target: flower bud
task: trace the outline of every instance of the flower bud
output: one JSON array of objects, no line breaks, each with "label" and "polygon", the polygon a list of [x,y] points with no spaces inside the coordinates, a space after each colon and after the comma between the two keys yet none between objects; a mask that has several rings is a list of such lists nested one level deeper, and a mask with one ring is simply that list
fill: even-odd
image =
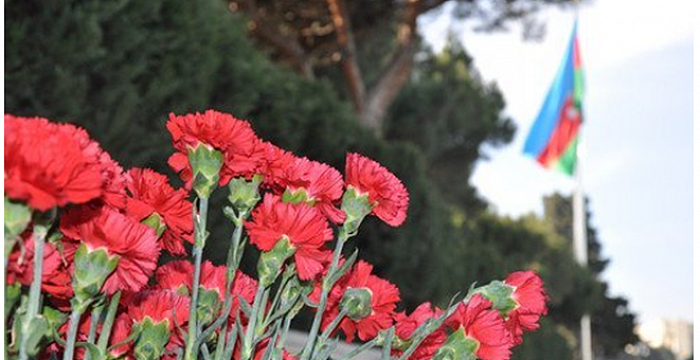
[{"label": "flower bud", "polygon": [[188,157],[192,172],[192,187],[200,198],[209,198],[209,197],[218,184],[221,168],[223,164],[223,154],[219,151],[204,144],[200,143],[197,147],[188,149]]},{"label": "flower bud", "polygon": [[476,351],[479,345],[478,341],[468,337],[466,334],[464,327],[460,327],[459,329],[451,334],[445,342],[435,353],[432,358],[432,360],[477,360]]},{"label": "flower bud", "polygon": [[515,287],[508,285],[501,281],[496,280],[485,286],[476,289],[476,292],[481,294],[492,303],[492,308],[498,310],[502,317],[506,317],[508,313],[517,307],[518,303],[512,297]]},{"label": "flower bud", "polygon": [[107,278],[116,268],[119,260],[119,256],[110,256],[106,250],[101,248],[92,251],[88,250],[87,246],[83,243],[77,248],[74,258],[74,272],[72,281],[72,285],[74,292],[74,296],[70,303],[82,314],[94,297],[99,293]]},{"label": "flower bud", "polygon": [[155,230],[156,233],[159,239],[167,228],[167,226],[159,214],[153,213],[141,222],[143,224]]},{"label": "flower bud", "polygon": [[[4,202],[4,215],[5,239],[12,238],[19,236],[26,228],[31,219],[31,209],[23,204],[11,202],[6,196]],[[7,252],[11,250],[6,247],[5,250]]]},{"label": "flower bud", "polygon": [[291,244],[288,238],[285,236],[280,239],[270,251],[261,253],[257,268],[259,280],[261,285],[266,288],[273,284],[279,274],[280,274],[282,266],[287,259],[295,253],[296,249]]},{"label": "flower bud", "polygon": [[346,216],[344,226],[346,233],[351,234],[357,232],[361,223],[365,217],[371,213],[373,209],[373,205],[369,203],[368,196],[367,194],[360,194],[353,187],[349,186],[342,197],[341,209],[345,212]]},{"label": "flower bud", "polygon": [[170,333],[167,320],[162,321],[154,324],[151,319],[147,317],[141,322],[133,325],[132,332],[138,332],[138,337],[134,346],[134,355],[136,359],[151,360],[160,359],[163,353],[169,339]]},{"label": "flower bud", "polygon": [[361,288],[348,288],[345,292],[341,300],[340,305],[341,310],[345,310],[348,317],[354,321],[358,321],[372,314],[372,293],[370,289],[363,287]]},{"label": "flower bud", "polygon": [[259,186],[264,178],[260,175],[254,175],[251,181],[248,181],[244,178],[232,178],[228,185],[229,191],[228,200],[238,212],[244,211],[249,213],[260,200]]}]

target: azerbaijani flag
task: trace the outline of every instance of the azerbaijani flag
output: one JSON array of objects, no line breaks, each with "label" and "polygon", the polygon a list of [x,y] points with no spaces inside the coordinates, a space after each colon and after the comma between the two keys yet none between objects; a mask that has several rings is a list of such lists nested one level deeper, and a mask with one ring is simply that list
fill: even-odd
[{"label": "azerbaijani flag", "polygon": [[583,80],[583,74],[577,36],[577,25],[575,21],[569,44],[562,64],[525,142],[524,153],[533,157],[546,168],[555,169],[573,176],[577,159],[576,153],[580,127],[582,123],[582,100],[584,87]]}]

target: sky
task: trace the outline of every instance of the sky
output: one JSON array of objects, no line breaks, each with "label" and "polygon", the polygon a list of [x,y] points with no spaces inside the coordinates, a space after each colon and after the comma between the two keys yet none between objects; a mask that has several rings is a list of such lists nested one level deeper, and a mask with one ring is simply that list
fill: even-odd
[{"label": "sky", "polygon": [[[590,200],[593,225],[597,227],[605,256],[612,260],[602,277],[611,284],[611,294],[626,296],[641,323],[662,318],[693,320],[693,15],[692,2],[672,0],[662,2],[646,0],[596,0],[583,3],[579,9],[579,39],[585,75],[584,121],[581,156],[584,189]],[[488,159],[480,162],[471,181],[501,215],[518,216],[531,212],[543,214],[542,197],[555,191],[571,193],[575,183],[565,176],[539,167],[535,161],[521,154],[524,141],[563,57],[574,19],[574,11],[551,8],[539,13],[538,18],[546,24],[546,36],[540,41],[523,41],[520,26],[512,26],[511,31],[488,34],[473,32],[473,24],[452,19],[447,11],[420,19],[421,32],[431,45],[440,48],[449,32],[456,33],[471,56],[484,80],[497,83],[507,101],[506,114],[516,122],[518,130],[512,143],[504,148],[486,149]]]}]

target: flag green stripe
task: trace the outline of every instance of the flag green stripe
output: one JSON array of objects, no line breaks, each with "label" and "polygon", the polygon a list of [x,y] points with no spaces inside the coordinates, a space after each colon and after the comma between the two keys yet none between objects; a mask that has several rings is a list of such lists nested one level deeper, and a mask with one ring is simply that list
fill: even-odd
[{"label": "flag green stripe", "polygon": [[578,139],[578,135],[572,139],[566,150],[554,164],[554,168],[555,168],[559,171],[571,176],[574,174],[576,163],[577,158],[576,154]]}]

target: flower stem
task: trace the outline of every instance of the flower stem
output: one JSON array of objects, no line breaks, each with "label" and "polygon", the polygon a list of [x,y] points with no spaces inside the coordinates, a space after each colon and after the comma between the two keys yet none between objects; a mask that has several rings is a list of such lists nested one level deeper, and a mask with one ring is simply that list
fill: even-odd
[{"label": "flower stem", "polygon": [[243,220],[246,216],[245,213],[241,213],[237,218],[236,225],[231,237],[231,242],[227,259],[226,289],[223,310],[219,317],[207,328],[202,333],[198,335],[195,347],[197,347],[202,340],[207,338],[218,328],[225,323],[226,319],[229,317],[233,301],[233,295],[232,291],[236,273],[238,269],[240,257],[239,251],[243,251],[239,247],[242,236],[243,224]]},{"label": "flower stem", "polygon": [[74,307],[71,312],[69,326],[63,359],[64,360],[73,360],[73,356],[74,350],[81,314],[78,308]]},{"label": "flower stem", "polygon": [[104,353],[106,352],[110,337],[112,328],[116,315],[121,295],[121,291],[118,291],[111,297],[109,306],[107,310],[107,314],[104,321],[98,341],[97,347]]},{"label": "flower stem", "polygon": [[195,244],[193,248],[194,262],[194,270],[188,327],[186,347],[184,356],[185,360],[196,360],[199,350],[196,345],[197,331],[197,311],[200,276],[202,258],[202,254],[206,239],[206,226],[208,206],[209,199],[205,197],[198,197],[198,214],[193,214],[195,226]]},{"label": "flower stem", "polygon": [[348,360],[352,359],[361,353],[375,346],[378,342],[379,338],[375,336],[375,338],[368,342],[358,347],[357,347],[352,351],[346,354],[337,360]]},{"label": "flower stem", "polygon": [[[104,305],[100,305],[95,307],[91,313],[91,317],[89,330],[88,334],[87,343],[94,344],[96,336],[98,325],[101,315],[104,310]],[[91,360],[92,356],[92,351],[86,351],[84,358],[86,360]]]},{"label": "flower stem", "polygon": [[259,284],[255,297],[248,324],[246,331],[245,337],[242,345],[241,356],[241,360],[248,360],[252,355],[254,346],[253,342],[255,333],[255,329],[257,326],[257,321],[259,316],[259,312],[262,307],[261,305],[264,295],[265,291],[265,287],[261,284]]},{"label": "flower stem", "polygon": [[323,314],[326,309],[329,293],[334,284],[330,280],[335,276],[335,272],[338,270],[338,266],[343,247],[348,238],[347,234],[343,228],[341,228],[338,237],[332,261],[328,272],[322,281],[322,291],[320,299],[312,325],[311,329],[308,335],[307,341],[300,357],[300,360],[309,360],[311,356],[315,341],[319,331]]},{"label": "flower stem", "polygon": [[20,360],[26,360],[28,356],[27,350],[29,334],[29,327],[33,319],[39,314],[39,306],[41,294],[41,289],[43,270],[43,263],[45,238],[48,231],[48,226],[41,224],[36,224],[33,229],[34,249],[33,279],[30,288],[29,296],[28,300],[27,311],[22,322],[23,326],[23,332],[26,336],[22,336],[22,340],[20,344],[19,357]]}]

